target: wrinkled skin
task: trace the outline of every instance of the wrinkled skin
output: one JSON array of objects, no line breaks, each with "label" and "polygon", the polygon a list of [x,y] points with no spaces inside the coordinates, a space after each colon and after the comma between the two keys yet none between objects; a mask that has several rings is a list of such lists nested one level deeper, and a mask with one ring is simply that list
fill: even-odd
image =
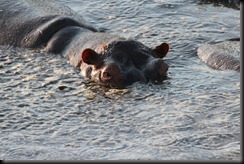
[{"label": "wrinkled skin", "polygon": [[230,40],[232,41],[227,41],[219,43],[213,44],[205,44],[200,46],[197,50],[197,54],[199,58],[212,68],[219,70],[233,70],[239,72],[240,72],[240,41],[234,40]]},{"label": "wrinkled skin", "polygon": [[[214,69],[221,70],[233,70],[239,72],[240,72],[240,38],[233,38],[220,43],[212,44],[204,44],[198,47],[197,52],[198,57],[210,67]],[[238,10],[240,10],[240,0],[202,0],[198,3],[203,4],[212,4],[218,6],[222,6],[232,8]]]},{"label": "wrinkled skin", "polygon": [[43,47],[48,52],[59,53],[69,59],[71,65],[80,69],[81,75],[90,80],[106,85],[120,87],[124,87],[137,81],[146,82],[160,83],[167,77],[168,65],[163,59],[168,52],[170,46],[166,43],[162,43],[154,48],[150,48],[135,40],[128,40],[118,36],[105,33],[101,33],[94,27],[71,9],[49,0],[41,0],[37,1],[33,0],[21,0],[15,1],[1,0],[0,11],[0,44],[28,48],[36,48]]}]

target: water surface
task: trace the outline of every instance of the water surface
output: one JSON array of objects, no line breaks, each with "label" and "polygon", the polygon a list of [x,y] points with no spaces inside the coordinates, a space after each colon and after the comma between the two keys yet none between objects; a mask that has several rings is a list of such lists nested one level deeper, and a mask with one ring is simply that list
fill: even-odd
[{"label": "water surface", "polygon": [[46,53],[41,50],[29,50],[4,46],[0,46],[0,159],[7,160],[25,160],[29,159],[42,160],[56,160],[113,159],[124,160],[128,159],[149,160],[240,160],[240,142],[241,138],[240,127],[240,73],[233,71],[220,71],[209,68],[197,57],[196,48],[205,43],[217,43],[231,38],[240,37],[240,10],[226,7],[183,0],[119,0],[76,0],[72,1],[60,0],[60,2],[74,9],[95,26],[105,32],[139,40],[150,47],[154,47],[163,42],[168,42],[170,46],[170,51],[165,59],[169,64],[169,78],[159,85],[136,83],[124,89],[106,88],[85,80],[80,76],[78,71],[67,63],[66,59],[60,56]]}]

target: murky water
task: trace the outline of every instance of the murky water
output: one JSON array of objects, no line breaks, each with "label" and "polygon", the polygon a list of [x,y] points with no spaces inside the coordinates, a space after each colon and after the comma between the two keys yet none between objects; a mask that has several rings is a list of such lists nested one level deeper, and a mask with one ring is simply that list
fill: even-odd
[{"label": "murky water", "polygon": [[76,69],[69,65],[66,60],[59,55],[46,54],[40,50],[30,50],[0,46],[0,137],[0,159],[9,160],[34,159],[43,160],[47,159],[62,160],[106,159],[173,160],[240,160],[240,142],[241,138],[240,127],[240,73],[232,71],[220,71],[214,70],[205,65],[196,55],[196,48],[203,43],[213,43],[223,41],[230,38],[240,37],[240,10],[208,4],[199,4],[195,1],[177,0],[123,0],[119,1],[115,0],[76,0],[72,1],[60,0],[64,4],[69,6],[82,15],[95,26],[107,32],[136,39],[151,47],[155,46],[163,42],[168,42],[171,47],[166,60],[170,64],[169,77],[162,85],[144,84],[136,83],[124,89],[105,88],[85,80],[80,76]]}]

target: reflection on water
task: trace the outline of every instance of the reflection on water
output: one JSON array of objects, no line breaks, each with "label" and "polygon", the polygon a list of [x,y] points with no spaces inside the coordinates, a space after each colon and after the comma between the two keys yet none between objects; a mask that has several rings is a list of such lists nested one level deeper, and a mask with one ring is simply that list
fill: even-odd
[{"label": "reflection on water", "polygon": [[17,160],[24,159],[49,159],[66,160],[101,159],[180,160],[240,160],[240,74],[233,71],[219,71],[211,69],[198,59],[196,53],[196,48],[203,43],[213,43],[240,36],[240,10],[205,4],[200,5],[190,1],[167,1],[163,0],[145,1],[112,1],[63,1],[59,0],[81,14],[94,25],[103,29],[107,32],[137,39],[151,47],[163,42],[168,42],[171,48],[166,60],[170,64],[169,77],[162,85],[144,84],[136,83],[124,89],[106,88],[85,80],[80,76],[77,70],[69,65],[66,60],[59,55],[48,54],[38,50],[27,50],[16,48],[0,46],[0,129],[0,158]]}]

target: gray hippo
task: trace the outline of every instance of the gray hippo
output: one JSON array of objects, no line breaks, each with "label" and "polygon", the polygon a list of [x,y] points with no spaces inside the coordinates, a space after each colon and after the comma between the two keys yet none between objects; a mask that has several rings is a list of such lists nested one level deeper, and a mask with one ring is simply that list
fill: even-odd
[{"label": "gray hippo", "polygon": [[222,70],[232,70],[240,72],[240,41],[236,40],[228,40],[230,41],[225,41],[220,43],[212,44],[205,44],[200,46],[197,50],[197,54],[202,61],[203,61],[209,66],[215,69]]},{"label": "gray hippo", "polygon": [[0,44],[26,48],[43,48],[46,52],[59,53],[68,59],[71,65],[80,69],[81,75],[93,81],[106,85],[118,87],[125,87],[137,81],[147,82],[160,83],[167,78],[168,65],[163,59],[168,52],[170,46],[166,43],[162,43],[154,48],[150,48],[144,45],[140,41],[126,39],[122,37],[105,33],[101,33],[81,16],[69,8],[51,0],[17,0],[13,1],[7,0],[1,0],[0,7]]},{"label": "gray hippo", "polygon": [[[209,66],[215,69],[222,70],[232,70],[240,72],[240,38],[235,38],[227,40],[221,43],[211,44],[205,44],[198,47],[197,52],[198,57],[203,61]],[[240,10],[240,0],[201,0],[200,4],[210,4],[232,8],[238,10]]]},{"label": "gray hippo", "polygon": [[231,8],[235,9],[240,10],[240,0],[202,0],[198,3],[201,4],[212,4],[216,6],[222,6]]}]

